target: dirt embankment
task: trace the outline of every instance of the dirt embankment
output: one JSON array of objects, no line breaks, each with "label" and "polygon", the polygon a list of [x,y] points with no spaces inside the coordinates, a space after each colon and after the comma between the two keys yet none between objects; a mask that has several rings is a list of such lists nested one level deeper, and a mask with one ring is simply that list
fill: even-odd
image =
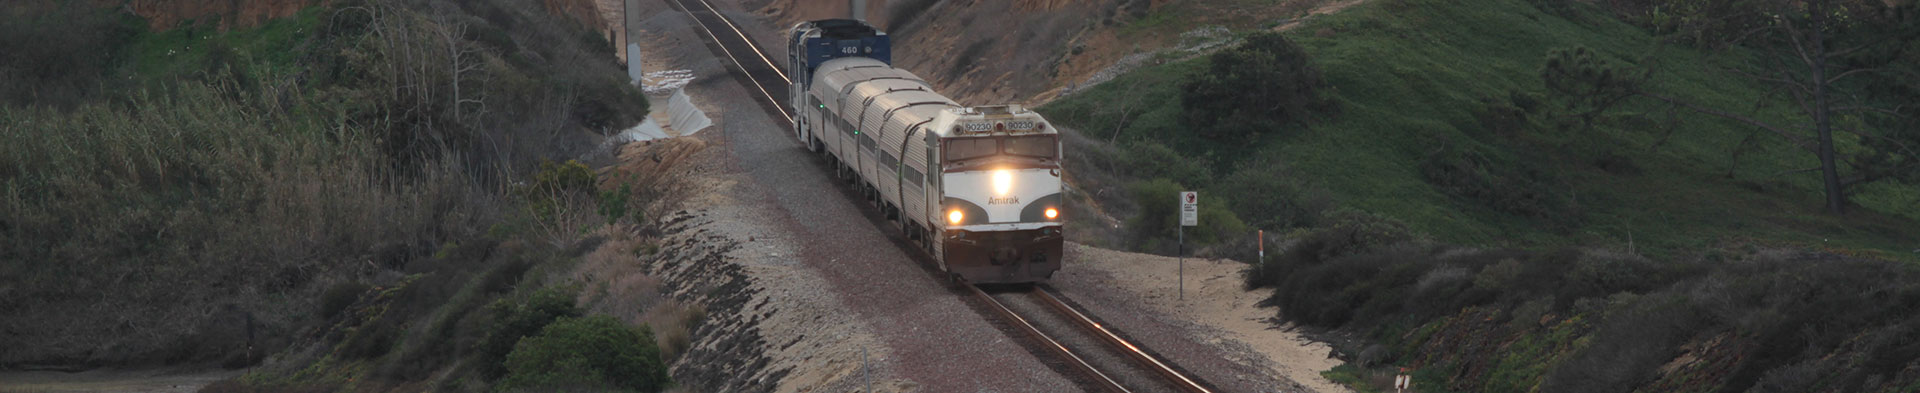
[{"label": "dirt embankment", "polygon": [[[635,323],[656,320],[656,310],[699,309],[705,317],[689,335],[684,353],[669,368],[674,381],[695,391],[791,392],[798,391],[845,391],[871,384],[878,391],[913,391],[917,384],[893,377],[876,362],[892,357],[866,325],[844,311],[848,306],[832,294],[817,271],[796,262],[802,246],[784,239],[768,226],[766,207],[736,199],[743,179],[726,174],[727,146],[711,150],[703,139],[690,137],[626,145],[614,174],[667,172],[684,180],[669,191],[677,210],[661,215],[656,231],[647,231],[633,244],[651,244],[657,247],[632,265],[584,266],[574,275],[592,287],[607,283],[612,301],[587,303],[597,312],[606,312]],[[617,299],[652,296],[657,291],[682,307],[657,305],[622,307]],[[627,252],[625,247],[615,245],[616,252]]]},{"label": "dirt embankment", "polygon": [[[1134,313],[1181,327],[1178,332],[1194,341],[1218,348],[1224,359],[1189,359],[1185,367],[1236,368],[1279,382],[1276,391],[1336,393],[1352,391],[1323,377],[1319,374],[1343,363],[1329,355],[1334,351],[1329,345],[1311,340],[1290,325],[1275,326],[1271,309],[1257,305],[1271,294],[1271,289],[1243,290],[1242,273],[1250,265],[1232,260],[1188,258],[1182,263],[1177,258],[1104,249],[1069,243],[1068,261],[1071,268],[1055,278],[1054,286],[1085,307],[1097,309],[1130,309]],[[1106,323],[1133,335],[1136,340],[1152,339],[1148,331],[1118,314],[1108,314]],[[1166,346],[1153,349],[1167,351]]]},{"label": "dirt embankment", "polygon": [[[866,19],[894,37],[894,63],[941,87],[943,93],[964,104],[1024,103],[1036,105],[1052,97],[1058,88],[1082,79],[1125,55],[1134,48],[1112,39],[1112,29],[1144,14],[1155,1],[1137,0],[901,1],[871,0]],[[848,16],[846,0],[749,0],[742,3],[780,28],[808,20]]]}]

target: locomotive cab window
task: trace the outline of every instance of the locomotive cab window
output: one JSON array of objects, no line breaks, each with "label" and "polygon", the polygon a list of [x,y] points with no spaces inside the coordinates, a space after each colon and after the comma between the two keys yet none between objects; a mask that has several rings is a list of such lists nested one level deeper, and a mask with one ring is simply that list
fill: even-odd
[{"label": "locomotive cab window", "polygon": [[999,151],[998,138],[982,137],[980,138],[958,138],[948,139],[944,141],[945,152],[944,157],[949,161],[957,161],[974,159],[996,155]]},{"label": "locomotive cab window", "polygon": [[1013,155],[1051,159],[1055,157],[1057,144],[1054,137],[1045,135],[1011,137],[1004,139],[1003,147],[1006,154]]}]

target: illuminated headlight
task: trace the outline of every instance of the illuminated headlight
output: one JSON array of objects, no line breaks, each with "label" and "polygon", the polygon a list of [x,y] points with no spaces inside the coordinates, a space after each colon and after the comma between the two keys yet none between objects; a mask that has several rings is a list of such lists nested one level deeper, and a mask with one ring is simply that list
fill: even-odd
[{"label": "illuminated headlight", "polygon": [[1058,212],[1056,208],[1047,208],[1044,212],[1045,217],[1048,219],[1054,219],[1058,218]]},{"label": "illuminated headlight", "polygon": [[947,218],[951,224],[956,225],[960,224],[964,218],[964,216],[962,212],[958,210],[953,210],[948,213]]},{"label": "illuminated headlight", "polygon": [[1012,183],[1011,173],[1006,170],[997,170],[992,173],[991,177],[992,184],[997,195],[1005,195],[1009,193],[1011,189]]}]

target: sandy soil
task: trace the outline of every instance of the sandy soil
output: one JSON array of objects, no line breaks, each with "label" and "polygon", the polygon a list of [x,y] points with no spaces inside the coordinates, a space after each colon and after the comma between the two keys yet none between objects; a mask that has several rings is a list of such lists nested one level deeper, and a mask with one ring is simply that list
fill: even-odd
[{"label": "sandy soil", "polygon": [[1236,261],[1187,258],[1185,262],[1185,299],[1181,300],[1177,278],[1180,264],[1176,258],[1116,251],[1069,243],[1070,256],[1076,256],[1074,267],[1090,270],[1095,276],[1104,275],[1093,279],[1135,293],[1144,309],[1206,327],[1189,332],[1208,344],[1225,347],[1243,347],[1252,351],[1231,351],[1240,357],[1232,361],[1250,366],[1265,369],[1319,392],[1351,392],[1347,388],[1322,378],[1319,373],[1341,364],[1339,360],[1328,357],[1331,347],[1307,339],[1289,328],[1276,326],[1269,320],[1276,314],[1274,309],[1257,307],[1256,303],[1270,295],[1271,289],[1242,291],[1242,272],[1248,265]]},{"label": "sandy soil", "polygon": [[210,370],[189,371],[165,369],[145,369],[141,370],[96,370],[74,373],[48,371],[14,372],[0,373],[0,393],[125,392],[183,393],[193,392],[211,383],[239,376],[243,371]]}]

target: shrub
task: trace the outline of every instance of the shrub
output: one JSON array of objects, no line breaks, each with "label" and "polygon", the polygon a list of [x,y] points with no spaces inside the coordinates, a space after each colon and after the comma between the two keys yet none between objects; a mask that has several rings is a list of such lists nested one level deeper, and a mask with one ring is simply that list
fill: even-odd
[{"label": "shrub", "polygon": [[0,105],[73,107],[99,92],[102,83],[112,81],[105,75],[119,63],[114,57],[141,31],[133,16],[123,14],[111,8],[72,2],[49,2],[55,5],[9,5],[0,10],[0,53],[8,54],[0,57]]},{"label": "shrub", "polygon": [[634,220],[638,221],[644,218],[643,213],[634,208],[634,193],[632,184],[623,182],[617,189],[601,191],[597,198],[598,213],[607,220],[608,225],[616,223],[630,214],[635,214]]},{"label": "shrub", "polygon": [[607,315],[596,315],[583,318],[562,318],[547,326],[536,336],[521,340],[507,357],[507,374],[498,389],[583,387],[592,388],[614,388],[645,392],[659,391],[669,385],[670,381],[651,333],[646,327],[630,327]]},{"label": "shrub", "polygon": [[[124,106],[97,102],[62,112],[47,108],[0,108],[0,217],[0,275],[12,291],[0,298],[0,309],[14,310],[18,322],[0,321],[0,329],[15,332],[37,344],[0,355],[0,362],[100,356],[97,361],[112,362],[145,355],[206,323],[207,310],[230,305],[260,313],[266,335],[288,334],[299,315],[324,311],[322,278],[358,268],[371,250],[381,264],[419,254],[442,241],[470,233],[477,222],[489,219],[491,197],[463,177],[440,171],[402,175],[381,166],[369,141],[302,115],[265,113],[227,98],[233,94],[274,102],[229,88],[184,83],[169,93],[131,93]],[[132,335],[114,321],[156,321]],[[298,91],[275,93],[304,98]]]},{"label": "shrub", "polygon": [[1683,298],[1670,293],[1642,296],[1625,312],[1609,317],[1590,338],[1589,344],[1550,371],[1541,383],[1540,391],[1565,392],[1630,392],[1656,375],[1657,369],[1672,358],[1676,349],[1703,326],[1698,311],[1691,308]]},{"label": "shrub", "polygon": [[1204,160],[1185,156],[1161,143],[1150,141],[1135,141],[1124,144],[1123,152],[1126,173],[1141,179],[1165,178],[1170,179],[1181,179],[1183,183],[1195,185],[1210,184],[1213,175]]},{"label": "shrub", "polygon": [[361,294],[372,288],[367,284],[355,281],[349,281],[337,284],[327,289],[322,296],[320,311],[321,318],[330,319],[357,301]]},{"label": "shrub", "polygon": [[1171,238],[1179,219],[1178,193],[1185,190],[1184,186],[1165,178],[1156,178],[1151,180],[1136,182],[1129,186],[1129,194],[1139,208],[1138,213],[1128,221],[1127,226],[1132,229],[1131,240],[1136,250],[1143,250],[1156,247],[1150,243],[1159,239]]},{"label": "shrub", "polygon": [[[1139,206],[1139,213],[1128,222],[1135,250],[1169,254],[1175,252],[1180,236],[1179,192],[1188,190],[1180,184],[1164,178],[1134,183],[1129,189],[1132,200]],[[1200,226],[1185,229],[1184,237],[1189,249],[1215,243],[1229,236],[1248,232],[1246,225],[1226,206],[1230,204],[1224,197],[1201,197],[1207,201],[1201,204],[1198,218]]]},{"label": "shrub", "polygon": [[594,192],[597,179],[597,174],[590,168],[576,160],[569,160],[562,163],[555,163],[551,161],[542,161],[539,165],[539,170],[533,176],[533,191],[552,193],[583,192]]},{"label": "shrub", "polygon": [[497,378],[507,370],[502,362],[515,348],[516,344],[526,337],[533,336],[554,321],[564,318],[578,317],[583,313],[574,303],[575,293],[572,287],[548,287],[537,290],[522,299],[503,298],[487,307],[493,318],[493,328],[479,341],[476,355],[479,359],[477,363],[484,375]]},{"label": "shrub", "polygon": [[1210,55],[1210,70],[1199,74],[1186,82],[1182,96],[1183,118],[1202,134],[1214,139],[1235,142],[1249,141],[1277,125],[1306,123],[1318,112],[1328,112],[1334,109],[1334,102],[1321,96],[1328,84],[1302,48],[1280,33],[1262,32],[1251,35],[1240,46]]},{"label": "shrub", "polygon": [[1449,145],[1430,153],[1420,164],[1419,168],[1426,182],[1446,194],[1501,212],[1571,226],[1577,223],[1578,211],[1551,185],[1556,182],[1548,174],[1528,165],[1522,165],[1504,157],[1488,155],[1476,148]]},{"label": "shrub", "polygon": [[1225,177],[1212,189],[1223,195],[1232,195],[1231,208],[1254,227],[1271,230],[1312,227],[1319,224],[1323,215],[1335,205],[1331,194],[1325,190],[1302,182],[1303,176],[1293,176],[1284,166],[1256,159],[1232,174]]},{"label": "shrub", "polygon": [[1333,259],[1357,254],[1414,239],[1404,223],[1354,210],[1340,210],[1328,215],[1331,224],[1326,228],[1307,233],[1290,246],[1265,263],[1248,270],[1246,274],[1246,287],[1251,288],[1269,287],[1277,285],[1295,270],[1322,264]]},{"label": "shrub", "polygon": [[662,361],[671,361],[683,355],[691,348],[692,334],[706,318],[706,308],[701,305],[683,305],[677,302],[671,302],[649,309],[645,322],[649,329],[656,334],[656,343],[662,351]]},{"label": "shrub", "polygon": [[[1549,93],[1547,97],[1559,104],[1554,108],[1560,115],[1578,120],[1577,126],[1584,128],[1593,126],[1603,119],[1603,114],[1638,93],[1651,75],[1650,69],[1635,69],[1629,66],[1616,64],[1599,53],[1584,47],[1556,49],[1549,51],[1540,75]],[[1564,124],[1562,128],[1570,128],[1575,124]]]}]

